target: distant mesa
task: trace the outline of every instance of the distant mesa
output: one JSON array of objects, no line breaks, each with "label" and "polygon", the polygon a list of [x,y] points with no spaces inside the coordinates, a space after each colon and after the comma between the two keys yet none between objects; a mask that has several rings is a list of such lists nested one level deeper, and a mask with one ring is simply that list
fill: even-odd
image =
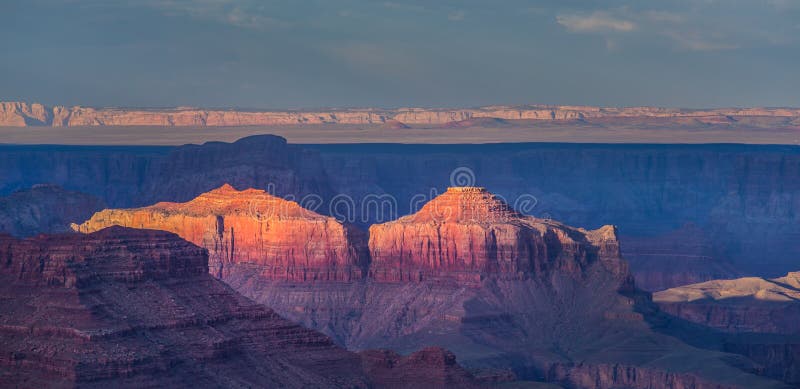
[{"label": "distant mesa", "polygon": [[445,123],[440,128],[462,128],[481,127],[492,128],[511,127],[514,125],[507,120],[490,117],[480,117]]},{"label": "distant mesa", "polygon": [[75,106],[46,106],[37,103],[13,102],[0,102],[0,126],[58,126],[242,126],[301,125],[326,124],[377,125],[400,126],[396,122],[412,126],[493,126],[502,125],[506,121],[569,121],[665,119],[682,121],[686,119],[708,124],[732,122],[744,118],[787,118],[791,121],[800,117],[800,108],[759,108],[683,109],[648,107],[627,107],[621,108],[605,107],[541,105],[505,106],[491,106],[476,108],[454,109],[415,108],[381,109],[374,108],[295,111],[253,110],[220,110],[185,107],[152,109],[122,108],[98,108]]},{"label": "distant mesa", "polygon": [[385,129],[393,129],[397,130],[402,129],[410,129],[411,127],[404,123],[397,120],[391,119],[385,121],[381,127]]}]

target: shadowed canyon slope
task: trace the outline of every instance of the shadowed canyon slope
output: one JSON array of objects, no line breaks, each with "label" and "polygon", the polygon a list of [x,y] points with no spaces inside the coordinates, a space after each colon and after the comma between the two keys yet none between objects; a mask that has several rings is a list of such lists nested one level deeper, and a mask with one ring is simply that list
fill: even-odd
[{"label": "shadowed canyon slope", "polygon": [[[479,188],[453,188],[426,204],[419,212],[402,219],[371,227],[369,245],[371,261],[364,279],[307,279],[272,276],[272,262],[283,266],[287,254],[298,251],[296,247],[260,251],[261,258],[234,255],[221,278],[242,293],[274,309],[286,317],[323,332],[351,349],[390,348],[404,353],[435,344],[452,350],[465,367],[506,371],[519,379],[555,381],[575,388],[674,388],[783,387],[778,383],[748,373],[757,369],[749,360],[734,355],[697,349],[651,330],[637,307],[648,303],[647,296],[635,291],[625,262],[621,259],[615,230],[610,226],[591,231],[569,227],[557,222],[521,215],[491,193]],[[138,209],[103,211],[78,229],[94,229],[113,224],[145,220],[162,221],[182,236],[197,236],[201,233],[217,234],[216,225],[169,222],[199,211],[189,205],[205,202],[196,200],[183,204],[163,205]],[[240,196],[263,197],[260,191],[246,190],[235,193],[224,187],[235,205],[243,202]],[[213,215],[215,209],[226,209],[225,203],[202,208],[204,215]],[[270,236],[268,231],[242,227],[249,235]],[[294,259],[296,265],[314,267],[314,262]],[[211,239],[202,241],[212,252],[218,248]],[[312,223],[321,216],[305,214]],[[260,219],[251,216],[249,223],[256,226]],[[264,240],[264,248],[273,244]],[[327,245],[325,237],[318,244]],[[281,201],[268,202],[280,206]]]},{"label": "shadowed canyon slope", "polygon": [[49,107],[36,103],[30,104],[22,102],[0,102],[0,126],[229,126],[307,124],[368,124],[445,125],[458,126],[475,119],[480,125],[484,119],[500,120],[566,121],[571,120],[658,119],[691,120],[700,123],[734,122],[750,118],[782,118],[784,125],[800,126],[800,108],[734,108],[697,110],[643,107],[611,108],[607,107],[534,105],[530,106],[492,106],[470,109],[439,109],[417,108],[382,109],[338,109],[314,111],[281,111],[221,110],[193,108],[178,108],[156,109],[71,107],[57,106]]},{"label": "shadowed canyon slope", "polygon": [[[800,180],[800,148],[791,146],[522,144],[464,145],[292,145],[277,137],[257,136],[235,142],[166,147],[0,146],[0,193],[7,193],[41,183],[56,183],[69,190],[93,194],[114,208],[143,206],[162,201],[186,201],[228,182],[236,188],[260,188],[281,197],[291,195],[300,200],[313,193],[324,201],[317,211],[329,215],[331,200],[338,193],[354,199],[352,219],[363,226],[417,211],[413,201],[421,195],[429,198],[445,190],[448,176],[460,166],[474,171],[475,184],[484,186],[513,203],[524,195],[535,196],[535,206],[521,211],[593,229],[607,223],[618,226],[624,255],[629,258],[640,287],[655,290],[712,279],[756,275],[774,277],[797,269],[800,256]],[[363,210],[366,198],[389,193],[395,201],[392,216],[380,218]]]},{"label": "shadowed canyon slope", "polygon": [[202,386],[262,386],[301,387],[316,386],[347,387],[368,385],[358,357],[336,347],[324,336],[286,321],[270,310],[243,297],[207,273],[207,257],[202,249],[165,232],[124,229],[117,227],[85,236],[66,235],[18,240],[7,237],[0,238],[0,252],[5,259],[0,272],[4,309],[0,331],[4,358],[0,362],[0,380],[8,384],[36,387],[79,386],[83,387]]},{"label": "shadowed canyon slope", "polygon": [[31,188],[14,192],[8,196],[0,197],[0,233],[4,232],[16,236],[28,236],[40,233],[49,233],[70,231],[70,224],[84,220],[105,207],[104,203],[96,197],[82,193],[65,190],[55,185],[36,185]]},{"label": "shadowed canyon slope", "polygon": [[398,381],[401,377],[414,377],[417,385],[428,387],[444,384],[478,388],[478,381],[457,364],[451,353],[437,348],[430,348],[404,358],[383,350],[371,350],[359,355],[335,346],[328,337],[285,320],[273,311],[246,298],[208,274],[207,255],[204,250],[167,232],[113,227],[87,235],[43,235],[25,240],[0,235],[0,255],[5,259],[0,268],[0,288],[4,309],[0,319],[0,382],[12,387],[312,387],[381,388],[410,387]]}]

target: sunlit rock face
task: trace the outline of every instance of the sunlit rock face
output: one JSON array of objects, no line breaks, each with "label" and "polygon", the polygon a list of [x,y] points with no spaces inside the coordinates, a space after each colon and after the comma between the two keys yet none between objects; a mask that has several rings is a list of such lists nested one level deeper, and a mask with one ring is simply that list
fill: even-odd
[{"label": "sunlit rock face", "polygon": [[443,194],[426,204],[419,212],[388,223],[373,225],[370,229],[371,276],[378,281],[417,281],[428,278],[454,277],[479,283],[482,277],[490,275],[502,275],[506,278],[523,278],[555,271],[579,275],[591,262],[603,259],[616,271],[627,272],[624,262],[619,260],[619,250],[614,228],[610,225],[594,231],[571,228],[560,223],[522,215],[510,208],[506,203],[484,189],[476,187],[451,187]]},{"label": "sunlit rock face", "polygon": [[[624,260],[620,257],[615,228],[608,226],[591,231],[521,215],[502,200],[483,188],[457,187],[437,197],[418,212],[395,221],[373,226],[369,242],[348,241],[372,258],[361,277],[322,278],[276,277],[262,265],[236,261],[224,264],[222,280],[245,295],[272,308],[285,317],[331,336],[335,342],[354,350],[389,349],[405,354],[433,345],[449,348],[463,365],[471,369],[499,369],[518,379],[549,380],[580,388],[669,388],[656,382],[670,382],[690,388],[729,388],[742,381],[751,387],[778,387],[775,382],[749,374],[752,363],[734,355],[703,352],[651,330],[639,306],[648,303],[647,296],[636,291]],[[425,353],[406,358],[387,352],[369,352],[365,368],[389,382],[405,379],[406,374],[387,367],[421,363],[434,367],[441,382],[458,382],[466,376],[451,367],[451,358],[445,353]],[[190,218],[186,207],[229,215],[242,206],[235,196],[252,196],[253,191],[237,191],[224,187],[186,203],[145,207],[150,214]],[[216,232],[215,218],[201,226],[183,219],[171,224],[182,235],[197,230]],[[284,220],[301,226],[326,218],[298,208]],[[106,210],[105,215],[122,212],[115,220],[135,225],[128,217],[140,210]],[[688,372],[676,369],[669,362],[677,357],[698,368]],[[104,219],[100,213],[78,230]],[[140,216],[139,222],[155,216]],[[263,215],[275,214],[264,208]],[[369,366],[377,361],[384,366]]]},{"label": "sunlit rock face", "polygon": [[231,267],[235,265],[257,269],[260,275],[268,279],[291,281],[341,281],[360,280],[365,274],[367,261],[361,232],[343,225],[331,217],[326,217],[300,207],[297,203],[273,196],[262,190],[251,189],[239,191],[227,184],[185,203],[159,203],[148,207],[133,209],[109,209],[97,213],[84,223],[73,227],[76,231],[91,232],[115,225],[139,228],[158,229],[173,232],[185,239],[209,250],[211,273],[223,279],[230,275]]},{"label": "sunlit rock face", "polygon": [[751,333],[800,334],[800,272],[792,272],[783,277],[772,279],[750,277],[728,280],[715,280],[668,289],[654,294],[653,299],[664,311],[686,320],[731,333]]},{"label": "sunlit rock face", "polygon": [[800,117],[800,110],[789,108],[731,108],[700,110],[677,109],[650,107],[630,107],[616,108],[610,107],[537,105],[529,106],[492,106],[468,109],[437,109],[417,108],[379,109],[341,109],[322,111],[259,111],[215,110],[186,107],[159,109],[71,107],[59,106],[48,107],[38,103],[12,102],[0,102],[0,126],[234,126],[320,124],[378,124],[396,122],[418,125],[435,125],[483,119],[554,121],[594,120],[601,121],[634,119],[643,120],[665,120],[678,123],[690,121],[697,124],[730,124],[742,119],[763,118],[782,118],[789,121]]}]

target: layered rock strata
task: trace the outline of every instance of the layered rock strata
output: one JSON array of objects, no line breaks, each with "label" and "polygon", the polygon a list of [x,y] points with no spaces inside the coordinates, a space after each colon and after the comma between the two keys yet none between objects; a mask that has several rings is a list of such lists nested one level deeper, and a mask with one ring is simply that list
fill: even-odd
[{"label": "layered rock strata", "polygon": [[170,231],[210,251],[210,271],[217,277],[224,278],[229,275],[231,265],[256,268],[261,276],[273,280],[296,281],[348,281],[361,279],[365,273],[367,262],[362,242],[364,238],[359,231],[345,226],[333,219],[302,208],[298,203],[273,196],[262,190],[251,189],[239,191],[227,184],[185,203],[159,203],[148,207],[133,209],[108,209],[97,213],[84,223],[72,226],[76,231],[93,232],[113,225]]},{"label": "layered rock strata", "polygon": [[439,109],[417,108],[379,109],[339,109],[324,111],[270,111],[212,110],[197,108],[176,108],[154,109],[71,107],[59,106],[47,107],[37,103],[30,104],[22,102],[0,102],[0,126],[183,126],[244,126],[312,124],[379,124],[395,122],[417,125],[435,125],[484,119],[551,121],[627,119],[631,118],[692,120],[702,123],[731,123],[744,118],[773,117],[793,119],[800,118],[800,108],[735,108],[696,110],[644,107],[611,108],[607,107],[535,105],[529,106],[490,106],[472,109]]},{"label": "layered rock strata", "polygon": [[0,382],[9,387],[304,387],[368,387],[370,382],[363,372],[360,357],[337,347],[325,336],[286,321],[272,311],[242,296],[208,274],[206,251],[167,232],[112,227],[89,235],[56,235],[20,240],[6,236],[0,237],[0,296],[3,308],[0,318]]},{"label": "layered rock strata", "polygon": [[[222,274],[224,281],[242,293],[274,309],[286,317],[328,334],[338,343],[357,350],[388,348],[404,354],[432,345],[449,348],[467,368],[507,368],[519,379],[537,381],[548,380],[579,388],[674,388],[783,387],[780,383],[752,375],[759,367],[744,357],[698,349],[651,330],[638,306],[649,297],[636,291],[626,265],[619,254],[619,246],[613,226],[589,231],[519,214],[494,195],[481,188],[452,188],[426,205],[419,213],[371,228],[369,247],[372,259],[366,277],[315,282],[299,278],[274,277],[261,267],[233,261]],[[388,377],[403,377],[383,369],[381,374]],[[399,361],[397,356],[380,357]]]}]

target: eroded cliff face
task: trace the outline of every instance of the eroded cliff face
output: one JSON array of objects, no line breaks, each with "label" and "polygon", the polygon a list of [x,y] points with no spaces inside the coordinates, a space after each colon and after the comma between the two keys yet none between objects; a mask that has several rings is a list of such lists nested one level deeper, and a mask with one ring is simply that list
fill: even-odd
[{"label": "eroded cliff face", "polygon": [[391,222],[370,226],[371,276],[378,281],[398,282],[451,277],[459,278],[464,283],[480,284],[482,277],[489,275],[501,275],[505,278],[524,278],[556,271],[580,276],[590,263],[603,259],[607,260],[609,268],[624,278],[627,274],[626,264],[619,259],[619,251],[614,227],[608,226],[590,232],[565,226],[559,223],[522,215],[510,208],[506,203],[484,189],[475,187],[451,187],[443,194],[430,201],[418,212]]},{"label": "eroded cliff face", "polygon": [[[800,245],[796,237],[800,232],[800,180],[800,149],[794,146],[521,144],[507,145],[292,145],[275,136],[255,136],[232,143],[213,142],[179,147],[118,147],[0,146],[0,192],[8,193],[40,183],[56,183],[69,190],[92,194],[115,208],[146,206],[161,201],[186,201],[229,182],[236,188],[268,189],[278,197],[293,195],[296,200],[315,193],[328,205],[335,193],[354,199],[354,219],[367,225],[392,220],[361,211],[368,196],[388,194],[395,198],[398,216],[418,210],[411,205],[415,196],[444,192],[450,172],[459,167],[471,168],[479,184],[512,201],[525,195],[536,196],[536,205],[524,213],[593,229],[611,222],[619,229],[622,250],[642,288],[655,290],[692,282],[752,275],[775,277],[797,269]],[[696,227],[683,229],[688,222]]]},{"label": "eroded cliff face", "polygon": [[85,220],[95,212],[105,208],[104,203],[96,197],[82,193],[65,190],[55,185],[36,185],[28,189],[18,191],[4,197],[0,197],[0,233],[4,232],[16,236],[29,236],[41,233],[49,233],[70,231],[70,224]]},{"label": "eroded cliff face", "polygon": [[108,209],[95,214],[83,224],[72,226],[76,231],[91,232],[115,225],[137,228],[157,229],[173,232],[185,239],[209,250],[210,256],[210,273],[223,279],[230,275],[232,264],[257,269],[261,276],[269,279],[293,281],[348,281],[361,279],[366,271],[367,259],[364,254],[363,237],[357,230],[343,226],[333,218],[320,215],[305,209],[295,202],[280,199],[261,190],[250,189],[239,191],[227,184],[185,203],[159,203],[149,207],[134,209]]},{"label": "eroded cliff face", "polygon": [[[579,388],[610,388],[622,386],[664,388],[736,387],[780,387],[779,383],[751,375],[755,368],[750,361],[733,355],[705,352],[652,331],[637,308],[639,300],[648,298],[634,290],[612,226],[588,232],[557,223],[523,216],[486,190],[475,188],[453,188],[407,218],[375,228],[383,232],[370,237],[369,251],[375,256],[365,278],[315,280],[292,277],[275,277],[258,266],[234,261],[226,266],[222,280],[241,292],[292,320],[330,335],[338,343],[354,350],[386,348],[405,353],[433,345],[449,348],[467,368],[506,368],[518,379],[558,381]],[[242,203],[217,192],[196,200],[205,208],[240,208]],[[216,231],[214,224],[198,225],[183,221],[169,224],[190,236],[196,229]],[[188,204],[155,205],[167,216],[187,213]],[[385,367],[374,370],[391,382],[406,376]],[[406,363],[389,354],[370,354],[392,366]],[[669,361],[679,357],[688,369],[677,371]],[[654,377],[671,377],[659,387]],[[443,369],[438,377],[458,377]],[[449,366],[446,354],[437,360]],[[386,275],[416,273],[416,277]],[[484,243],[494,234],[494,244]],[[246,196],[251,191],[231,192]],[[293,221],[302,225],[307,217]],[[551,372],[556,363],[559,373]]]},{"label": "eroded cliff face", "polygon": [[327,337],[284,320],[272,311],[245,298],[208,274],[206,251],[168,232],[126,229],[115,227],[87,235],[58,235],[19,240],[7,236],[0,237],[0,292],[4,301],[0,325],[0,381],[11,386],[49,387],[73,386],[88,387],[224,387],[235,385],[258,387],[368,387],[359,356],[336,347]]},{"label": "eroded cliff face", "polygon": [[749,333],[800,334],[800,273],[794,272],[783,277],[772,279],[749,277],[730,280],[716,280],[673,288],[655,293],[653,299],[663,311],[685,320],[730,333]]},{"label": "eroded cliff face", "polygon": [[392,110],[380,109],[340,109],[325,111],[262,111],[212,110],[196,108],[178,108],[156,109],[69,107],[60,106],[48,107],[36,103],[32,104],[21,102],[0,102],[0,126],[27,126],[31,125],[64,126],[237,126],[315,124],[379,124],[394,122],[416,125],[437,125],[474,119],[487,118],[510,120],[559,121],[582,120],[607,120],[636,118],[645,119],[691,120],[701,124],[732,123],[743,118],[786,118],[790,121],[800,117],[800,109],[786,108],[762,108],[693,110],[646,107],[609,108],[585,106],[491,106],[473,109],[448,109],[400,108]]}]

